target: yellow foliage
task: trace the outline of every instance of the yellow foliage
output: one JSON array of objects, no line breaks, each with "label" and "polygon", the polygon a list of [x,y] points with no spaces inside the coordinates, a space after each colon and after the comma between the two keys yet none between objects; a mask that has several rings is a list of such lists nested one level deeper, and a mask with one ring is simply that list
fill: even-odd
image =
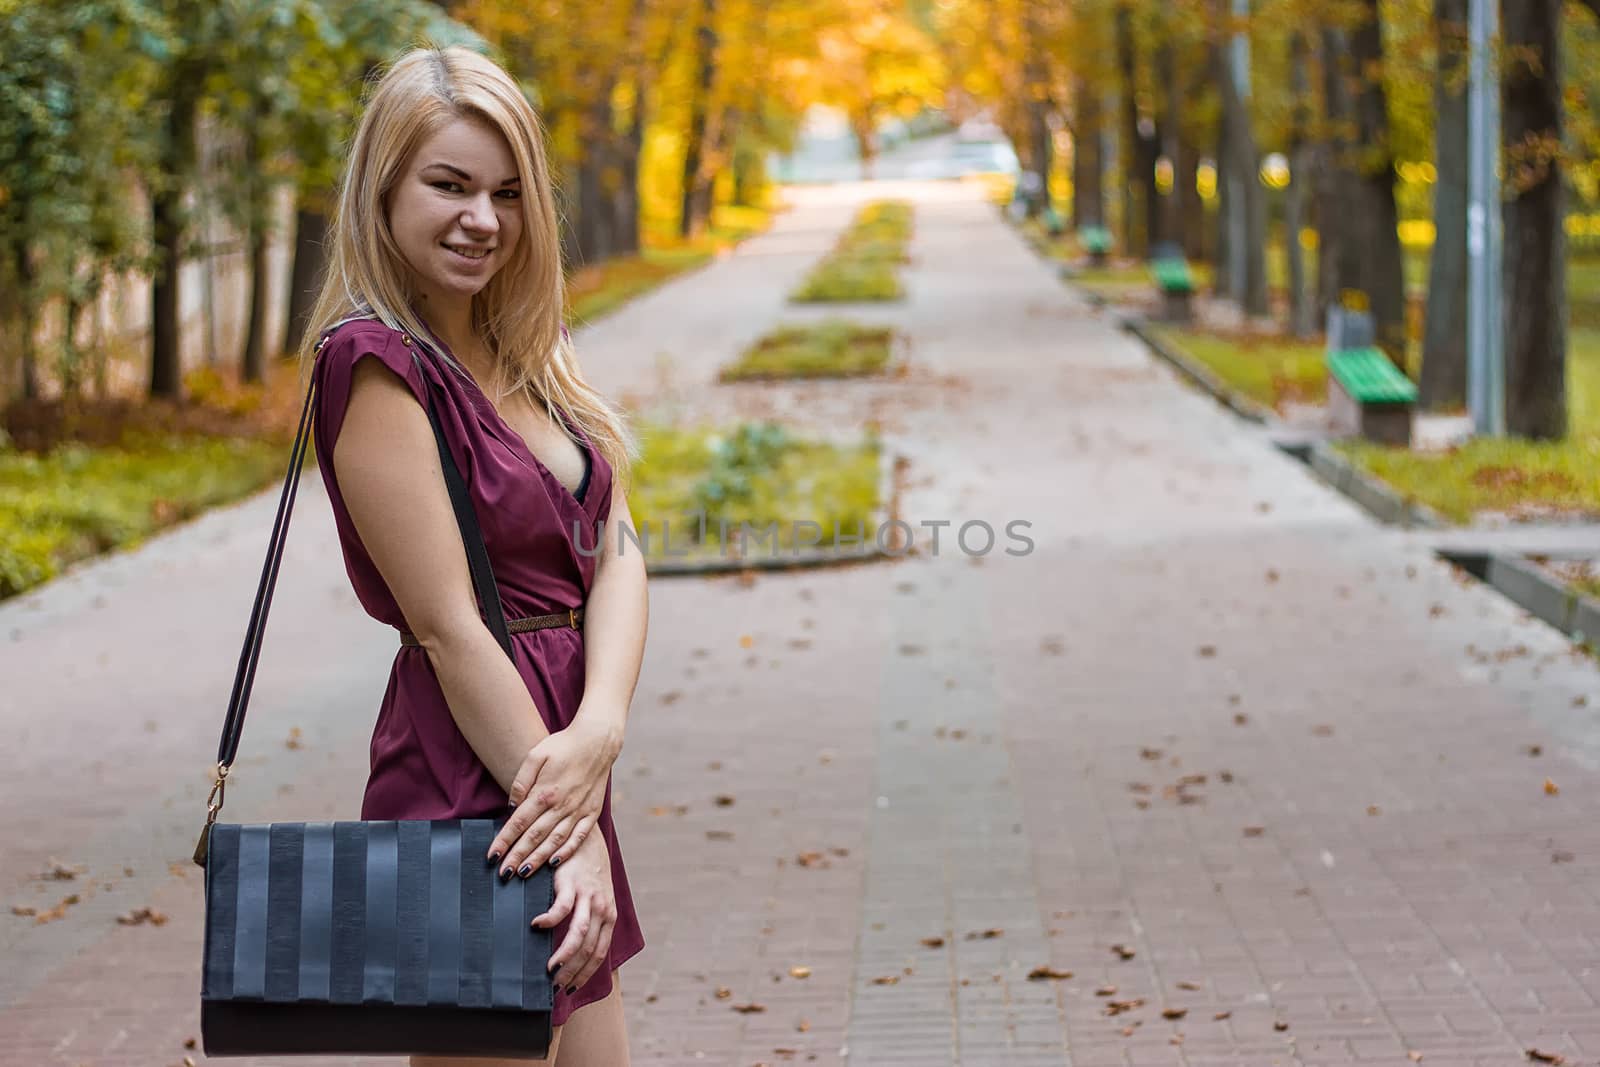
[{"label": "yellow foliage", "polygon": [[1397,225],[1401,244],[1411,248],[1425,248],[1433,246],[1436,236],[1435,224],[1430,220],[1420,219],[1402,221]]}]

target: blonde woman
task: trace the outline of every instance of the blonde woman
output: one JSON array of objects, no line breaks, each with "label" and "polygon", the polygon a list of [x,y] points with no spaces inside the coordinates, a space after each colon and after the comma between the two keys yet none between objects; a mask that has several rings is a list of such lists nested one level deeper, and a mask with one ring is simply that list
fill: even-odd
[{"label": "blonde woman", "polygon": [[[361,818],[366,820],[483,818],[514,811],[487,856],[507,879],[555,865],[556,904],[534,924],[553,928],[556,1035],[549,1061],[564,1067],[619,1067],[630,1059],[615,970],[643,945],[611,817],[609,783],[641,662],[647,622],[646,577],[641,553],[620,551],[619,528],[633,526],[622,486],[630,445],[619,413],[583,379],[562,325],[563,290],[557,218],[538,118],[514,81],[493,62],[463,48],[411,50],[396,61],[374,88],[351,147],[332,229],[329,272],[311,321],[306,352],[318,391],[314,438],[352,585],[368,614],[400,631],[402,641],[378,715]],[[513,663],[481,619],[425,404],[429,397],[470,492],[508,620],[560,615],[568,624],[513,633]],[[415,1056],[413,1067],[446,1067],[456,1059]]]}]

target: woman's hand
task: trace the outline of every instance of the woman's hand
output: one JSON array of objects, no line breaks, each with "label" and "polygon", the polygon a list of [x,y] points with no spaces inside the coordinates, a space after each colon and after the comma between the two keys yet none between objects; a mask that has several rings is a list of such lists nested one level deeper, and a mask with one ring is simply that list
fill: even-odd
[{"label": "woman's hand", "polygon": [[514,873],[526,876],[548,861],[558,865],[571,857],[577,848],[592,834],[603,804],[611,767],[621,746],[608,730],[588,723],[602,721],[598,716],[586,721],[580,713],[569,726],[545,738],[528,751],[508,793],[516,808],[490,845],[489,858],[504,857],[500,864],[502,878]]},{"label": "woman's hand", "polygon": [[555,899],[551,909],[533,920],[531,925],[540,928],[553,928],[570,915],[572,921],[560,946],[551,954],[549,967],[557,984],[570,995],[606,963],[618,914],[607,846],[601,834],[590,835],[554,873]]}]

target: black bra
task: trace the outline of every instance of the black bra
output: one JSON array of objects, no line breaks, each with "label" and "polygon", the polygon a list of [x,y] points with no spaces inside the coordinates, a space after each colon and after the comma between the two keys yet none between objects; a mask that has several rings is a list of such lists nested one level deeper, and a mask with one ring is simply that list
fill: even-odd
[{"label": "black bra", "polygon": [[585,467],[583,475],[577,488],[574,492],[574,497],[582,504],[589,485],[592,468],[592,456],[586,447],[583,451]]}]

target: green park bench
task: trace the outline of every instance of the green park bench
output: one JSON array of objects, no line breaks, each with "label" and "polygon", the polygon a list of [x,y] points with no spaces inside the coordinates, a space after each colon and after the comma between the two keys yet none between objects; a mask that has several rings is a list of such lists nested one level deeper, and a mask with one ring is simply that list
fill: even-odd
[{"label": "green park bench", "polygon": [[1190,322],[1194,316],[1192,302],[1195,289],[1194,275],[1185,259],[1178,257],[1156,259],[1150,270],[1162,295],[1162,319],[1169,322]]},{"label": "green park bench", "polygon": [[1377,347],[1331,351],[1326,358],[1329,377],[1328,403],[1331,420],[1338,432],[1356,434],[1378,443],[1410,447],[1412,416],[1417,398],[1417,386]]},{"label": "green park bench", "polygon": [[1079,229],[1079,239],[1085,251],[1089,254],[1091,263],[1095,266],[1103,266],[1107,261],[1112,245],[1111,233],[1103,226],[1091,225]]}]

